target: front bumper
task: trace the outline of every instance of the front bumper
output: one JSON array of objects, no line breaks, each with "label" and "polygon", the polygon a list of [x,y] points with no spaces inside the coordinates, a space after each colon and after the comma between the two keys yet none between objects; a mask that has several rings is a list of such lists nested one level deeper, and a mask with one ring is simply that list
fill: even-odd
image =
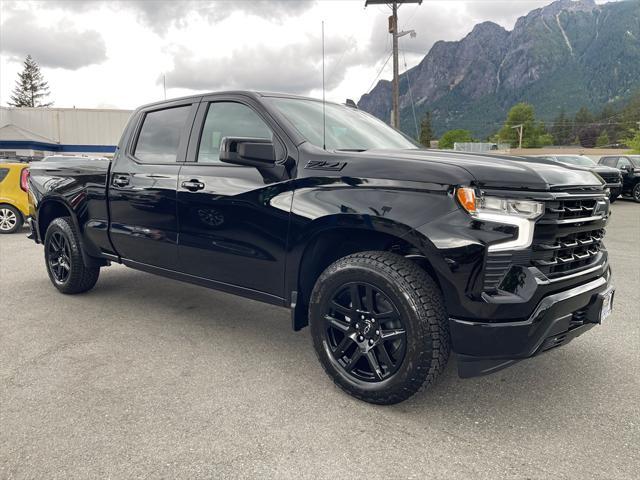
[{"label": "front bumper", "polygon": [[600,314],[604,296],[613,290],[610,284],[610,275],[608,274],[582,285],[545,297],[539,303],[533,314],[527,320],[512,322],[478,322],[449,318],[449,324],[454,350],[458,357],[458,376],[465,378],[488,374],[505,368],[523,359],[531,357],[566,343],[600,323]]},{"label": "front bumper", "polygon": [[610,183],[605,185],[605,188],[609,189],[611,193],[611,196],[619,196],[622,192],[622,183]]}]

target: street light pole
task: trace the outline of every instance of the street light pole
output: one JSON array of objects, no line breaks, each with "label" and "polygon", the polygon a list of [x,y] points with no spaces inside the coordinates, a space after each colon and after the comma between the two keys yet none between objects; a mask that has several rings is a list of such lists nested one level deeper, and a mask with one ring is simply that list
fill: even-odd
[{"label": "street light pole", "polygon": [[518,125],[517,125],[510,127],[513,129],[518,129],[519,131],[519,149],[522,149],[523,137],[523,131],[524,125],[522,124]]}]

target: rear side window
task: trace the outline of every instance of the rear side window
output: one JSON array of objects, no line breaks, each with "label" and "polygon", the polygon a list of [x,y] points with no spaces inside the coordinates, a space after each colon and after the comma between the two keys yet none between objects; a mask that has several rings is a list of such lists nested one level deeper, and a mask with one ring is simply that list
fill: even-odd
[{"label": "rear side window", "polygon": [[8,168],[0,168],[0,182],[2,182],[8,174],[9,170]]},{"label": "rear side window", "polygon": [[189,105],[150,112],[146,113],[143,122],[134,151],[134,156],[143,163],[176,163],[178,150],[191,107]]}]

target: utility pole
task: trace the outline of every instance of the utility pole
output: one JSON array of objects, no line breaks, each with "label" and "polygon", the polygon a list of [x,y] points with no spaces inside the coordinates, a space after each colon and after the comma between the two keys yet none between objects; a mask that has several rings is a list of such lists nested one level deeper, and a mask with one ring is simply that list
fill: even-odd
[{"label": "utility pole", "polygon": [[414,3],[421,4],[423,0],[399,0],[390,2],[387,0],[365,0],[365,7],[369,5],[382,4],[390,5],[393,14],[389,18],[389,32],[392,36],[393,56],[393,70],[392,93],[392,101],[391,124],[394,128],[399,129],[400,125],[399,104],[399,68],[398,45],[398,39],[403,36],[410,34],[413,38],[417,34],[412,30],[404,32],[398,32],[398,17],[397,13],[400,4],[409,3]]},{"label": "utility pole", "polygon": [[518,125],[517,125],[510,127],[513,129],[518,129],[519,131],[519,149],[522,149],[523,137],[523,133],[524,125],[522,124]]}]

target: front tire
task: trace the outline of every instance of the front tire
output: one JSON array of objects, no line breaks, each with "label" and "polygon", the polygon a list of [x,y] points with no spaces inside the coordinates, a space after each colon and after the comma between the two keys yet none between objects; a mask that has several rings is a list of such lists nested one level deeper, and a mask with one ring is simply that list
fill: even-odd
[{"label": "front tire", "polygon": [[22,214],[14,207],[10,205],[5,204],[0,206],[0,234],[10,234],[14,233],[20,229],[23,225],[23,221]]},{"label": "front tire", "polygon": [[434,280],[422,269],[405,257],[387,252],[364,252],[345,257],[330,265],[318,279],[311,295],[309,313],[313,343],[317,356],[325,371],[339,387],[354,397],[374,404],[395,404],[405,400],[423,388],[432,384],[444,369],[450,352],[450,343],[445,306],[441,292]]},{"label": "front tire", "polygon": [[77,232],[73,224],[69,218],[64,217],[54,219],[47,229],[44,242],[45,261],[50,280],[59,291],[66,294],[74,294],[86,292],[94,287],[99,277],[99,267],[85,265]]}]

